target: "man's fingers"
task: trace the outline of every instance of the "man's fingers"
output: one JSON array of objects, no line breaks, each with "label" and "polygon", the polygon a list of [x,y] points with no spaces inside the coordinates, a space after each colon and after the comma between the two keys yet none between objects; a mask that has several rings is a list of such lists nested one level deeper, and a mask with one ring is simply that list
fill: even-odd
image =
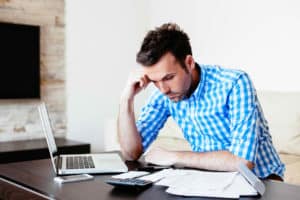
[{"label": "man's fingers", "polygon": [[147,86],[150,82],[148,78],[146,78],[148,77],[144,75],[144,76],[140,78],[140,87],[142,88],[146,88]]},{"label": "man's fingers", "polygon": [[145,84],[145,80],[144,82],[143,78],[140,78],[139,85],[141,88],[144,88]]},{"label": "man's fingers", "polygon": [[141,91],[141,90],[146,88],[151,81],[150,80],[145,74],[142,70],[135,70],[130,73],[130,74],[127,81],[127,84],[124,90],[124,96],[134,97],[132,96],[134,96]]},{"label": "man's fingers", "polygon": [[151,81],[147,75],[145,74],[144,73],[144,78],[147,83],[147,84],[151,82]]}]

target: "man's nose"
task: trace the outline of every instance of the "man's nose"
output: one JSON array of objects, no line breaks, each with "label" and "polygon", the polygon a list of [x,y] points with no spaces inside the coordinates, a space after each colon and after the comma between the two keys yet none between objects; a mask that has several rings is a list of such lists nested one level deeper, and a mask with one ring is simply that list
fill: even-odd
[{"label": "man's nose", "polygon": [[163,82],[159,82],[159,90],[164,94],[168,94],[170,90],[170,87],[169,89],[168,85]]}]

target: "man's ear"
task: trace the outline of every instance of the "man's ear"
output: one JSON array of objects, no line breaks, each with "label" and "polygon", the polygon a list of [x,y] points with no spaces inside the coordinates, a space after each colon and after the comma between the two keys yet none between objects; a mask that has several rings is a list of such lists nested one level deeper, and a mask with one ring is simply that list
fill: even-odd
[{"label": "man's ear", "polygon": [[185,59],[185,64],[187,68],[187,69],[190,73],[195,67],[195,62],[192,56],[193,55],[187,55]]}]

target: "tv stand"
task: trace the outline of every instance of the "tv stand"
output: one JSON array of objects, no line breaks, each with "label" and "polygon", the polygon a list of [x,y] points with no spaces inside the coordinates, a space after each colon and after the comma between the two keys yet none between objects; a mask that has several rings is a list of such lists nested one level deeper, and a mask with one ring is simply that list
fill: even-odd
[{"label": "tv stand", "polygon": [[[35,139],[31,140],[14,141],[6,142],[0,142],[0,163],[5,163],[22,161],[42,159],[49,158],[49,151],[47,147],[46,139]],[[55,139],[58,149],[58,153],[69,154],[86,153],[90,153],[90,144],[82,142],[79,142],[63,138],[57,138]]]}]

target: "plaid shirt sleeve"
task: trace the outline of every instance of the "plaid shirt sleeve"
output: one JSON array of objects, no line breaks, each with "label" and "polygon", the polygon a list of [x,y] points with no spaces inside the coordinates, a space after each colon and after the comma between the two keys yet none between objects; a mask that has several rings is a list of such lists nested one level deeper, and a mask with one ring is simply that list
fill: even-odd
[{"label": "plaid shirt sleeve", "polygon": [[138,119],[136,122],[137,129],[141,136],[142,140],[143,150],[145,151],[149,146],[156,138],[159,132],[159,131],[163,126],[170,115],[167,107],[164,100],[165,97],[157,90],[151,96],[148,102],[142,109]]},{"label": "plaid shirt sleeve", "polygon": [[259,115],[256,104],[256,93],[252,83],[250,79],[246,73],[241,74],[236,83],[233,87],[231,92],[229,95],[229,113],[231,122],[230,127],[232,135],[232,140],[230,148],[229,146],[229,151],[236,156],[241,157],[254,163],[258,146],[259,122]]}]

